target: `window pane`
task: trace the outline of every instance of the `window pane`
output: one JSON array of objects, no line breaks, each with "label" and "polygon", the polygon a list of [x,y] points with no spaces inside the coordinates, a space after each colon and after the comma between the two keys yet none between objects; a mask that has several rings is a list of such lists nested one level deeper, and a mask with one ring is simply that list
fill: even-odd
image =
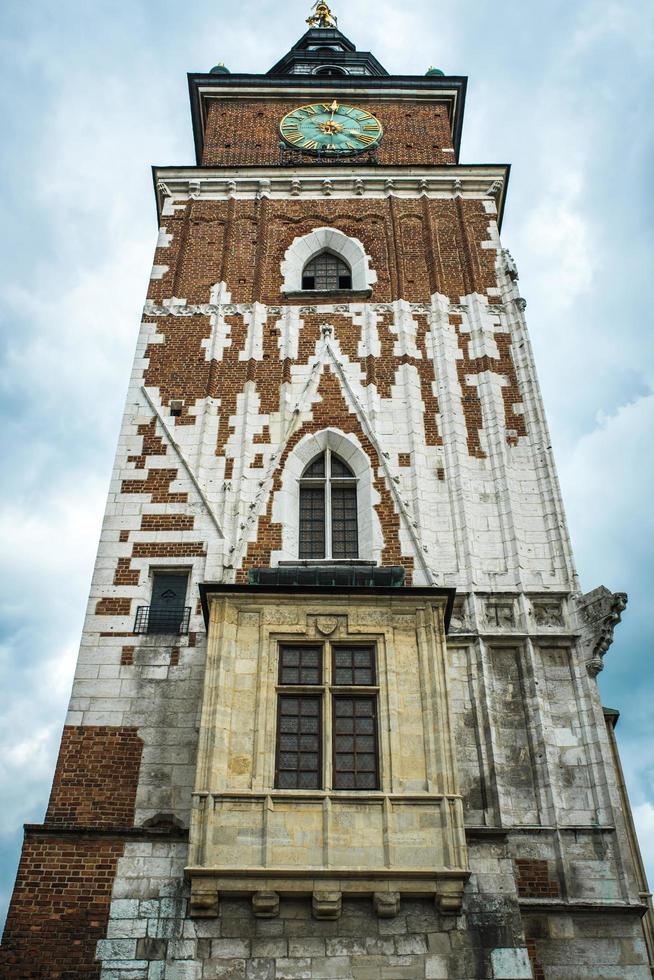
[{"label": "window pane", "polygon": [[375,685],[375,654],[374,647],[354,647],[350,648],[338,647],[333,650],[333,683],[337,685]]},{"label": "window pane", "polygon": [[345,478],[354,479],[354,475],[350,469],[339,457],[332,453],[331,460],[331,474],[332,478]]},{"label": "window pane", "polygon": [[325,558],[325,496],[324,487],[300,486],[299,539],[299,558]]},{"label": "window pane", "polygon": [[[279,731],[277,741],[276,774],[275,786],[279,788],[320,788],[321,780],[320,700],[316,697],[290,697],[286,695],[278,695],[278,715]],[[307,734],[307,724],[311,726],[312,732]],[[289,732],[292,723],[292,739]]]},{"label": "window pane", "polygon": [[[322,252],[307,264],[303,271],[303,288],[311,288],[319,290],[351,289],[352,285],[351,271],[348,265],[340,258],[329,252]],[[305,285],[309,280],[313,280],[313,286]]]},{"label": "window pane", "polygon": [[[377,741],[376,736],[376,697],[344,697],[336,696],[333,701],[334,725],[334,787],[338,789],[376,789],[379,783]],[[349,723],[354,736],[348,736],[344,731],[342,725],[344,721]],[[353,660],[355,651],[351,650]]]},{"label": "window pane", "polygon": [[332,485],[331,492],[332,518],[332,554],[334,558],[356,558],[358,554],[357,503],[356,486],[338,486]]},{"label": "window pane", "polygon": [[301,647],[281,646],[279,656],[279,684],[300,684],[313,685],[320,684],[322,680],[322,649],[318,647]]},{"label": "window pane", "polygon": [[323,453],[315,458],[305,469],[302,475],[305,478],[325,478],[325,454]]}]

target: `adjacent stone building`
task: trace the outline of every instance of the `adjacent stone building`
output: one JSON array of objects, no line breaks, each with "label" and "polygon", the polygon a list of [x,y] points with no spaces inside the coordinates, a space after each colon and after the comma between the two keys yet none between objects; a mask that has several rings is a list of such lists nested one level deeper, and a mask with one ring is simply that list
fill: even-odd
[{"label": "adjacent stone building", "polygon": [[28,828],[0,956],[3,977],[122,980],[291,980],[295,978],[641,980],[651,976],[651,910],[613,735],[618,713],[603,709],[595,682],[627,598],[601,587],[583,595],[577,580],[513,259],[499,241],[509,168],[458,162],[467,80],[432,69],[424,76],[393,76],[340,32],[326,4],[317,2],[306,34],[267,75],[232,75],[222,66],[189,79],[197,164],[154,169],[160,232],[128,395],[69,711],[45,822]]}]

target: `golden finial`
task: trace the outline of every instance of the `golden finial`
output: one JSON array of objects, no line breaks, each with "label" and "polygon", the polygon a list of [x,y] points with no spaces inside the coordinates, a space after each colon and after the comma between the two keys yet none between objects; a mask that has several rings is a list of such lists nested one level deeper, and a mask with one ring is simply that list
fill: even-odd
[{"label": "golden finial", "polygon": [[323,0],[317,0],[313,5],[313,12],[307,19],[307,24],[312,28],[328,28],[337,27],[337,19],[332,13],[327,3]]}]

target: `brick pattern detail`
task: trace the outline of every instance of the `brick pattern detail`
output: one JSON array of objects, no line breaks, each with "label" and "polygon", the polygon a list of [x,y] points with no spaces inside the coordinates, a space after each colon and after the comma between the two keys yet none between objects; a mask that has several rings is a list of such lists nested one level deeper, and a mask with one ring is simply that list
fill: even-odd
[{"label": "brick pattern detail", "polygon": [[108,616],[126,616],[130,615],[131,605],[131,599],[120,597],[109,597],[98,600],[95,609],[95,615]]},{"label": "brick pattern detail", "polygon": [[146,456],[162,455],[166,455],[167,449],[163,441],[162,437],[156,435],[156,417],[149,423],[139,425],[137,431],[143,438],[142,453],[138,455],[132,455],[128,456],[128,461],[135,463],[137,469],[141,469],[145,468]]},{"label": "brick pattern detail", "polygon": [[546,977],[543,966],[538,957],[537,947],[537,943],[535,939],[527,939],[527,946],[529,958],[532,968],[533,976],[533,980],[546,980]]},{"label": "brick pattern detail", "polygon": [[123,480],[121,486],[121,493],[128,494],[150,494],[152,503],[183,503],[188,501],[188,495],[184,492],[174,493],[170,491],[170,485],[177,477],[178,473],[177,469],[151,469],[144,480]]},{"label": "brick pattern detail", "polygon": [[128,828],[133,826],[135,801],[143,742],[138,736],[136,728],[96,726],[81,727],[65,726],[49,803],[46,815],[46,824],[62,827]]},{"label": "brick pattern detail", "polygon": [[557,878],[551,877],[548,860],[520,858],[515,860],[517,891],[520,898],[560,898],[560,887]]},{"label": "brick pattern detail", "polygon": [[123,843],[112,839],[70,839],[28,834],[25,839],[0,953],[0,976],[26,980],[93,980],[100,977],[100,964],[94,960],[96,943],[106,935],[112,888],[118,860],[123,851]]},{"label": "brick pattern detail", "polygon": [[134,658],[135,646],[123,646],[121,653],[121,666],[132,666],[134,663]]},{"label": "brick pattern detail", "polygon": [[136,558],[167,557],[191,557],[206,556],[205,546],[203,542],[139,542],[134,544],[132,555]]},{"label": "brick pattern detail", "polygon": [[114,585],[120,585],[137,586],[139,583],[140,574],[138,570],[132,570],[130,566],[130,558],[119,558],[118,560],[113,582]]},{"label": "brick pattern detail", "polygon": [[140,529],[144,531],[181,531],[192,530],[194,526],[194,515],[178,514],[143,514],[141,518],[141,525]]},{"label": "brick pattern detail", "polygon": [[401,467],[407,467],[411,465],[411,458],[410,453],[399,453],[398,458],[398,465]]},{"label": "brick pattern detail", "polygon": [[180,662],[180,647],[174,647],[171,649],[170,662],[170,666],[178,666]]},{"label": "brick pattern detail", "polygon": [[[350,410],[343,397],[340,385],[331,370],[326,370],[321,379],[318,390],[319,400],[313,404],[313,420],[304,424],[288,442],[278,465],[266,513],[260,520],[257,540],[248,547],[247,557],[242,568],[237,573],[237,582],[247,581],[247,568],[266,566],[270,564],[271,551],[281,548],[282,540],[282,524],[272,522],[273,493],[281,488],[281,476],[289,454],[297,443],[308,433],[322,430],[336,418],[340,421],[338,426],[345,432],[355,433],[370,460],[373,473],[378,473],[380,463],[376,451],[361,429],[357,418]],[[385,544],[382,556],[382,564],[401,564],[405,567],[407,584],[411,584],[413,572],[413,559],[402,555],[399,537],[400,520],[389,491],[383,480],[375,475],[374,484],[382,499],[376,507],[382,529]]]},{"label": "brick pattern detail", "polygon": [[[206,166],[276,165],[280,163],[279,137],[279,123],[284,115],[300,104],[296,99],[257,100],[225,99],[210,102],[202,164]],[[414,164],[435,165],[454,162],[454,155],[442,152],[453,147],[447,108],[434,102],[412,104],[388,99],[363,102],[358,98],[355,105],[369,110],[384,122],[384,136],[376,155],[379,164]],[[365,155],[361,157],[330,161],[330,165],[342,165],[350,168],[358,164],[371,166]],[[309,156],[293,154],[293,160],[304,166],[320,166],[321,162]]]},{"label": "brick pattern detail", "polygon": [[[148,297],[156,303],[177,294],[191,303],[208,303],[211,286],[218,281],[227,281],[233,302],[306,305],[306,298],[288,299],[281,294],[280,264],[293,240],[321,226],[333,227],[361,241],[378,276],[372,295],[372,302],[389,302],[398,298],[427,304],[433,292],[441,292],[457,303],[470,292],[484,293],[496,285],[495,250],[480,247],[488,238],[489,217],[481,201],[423,200],[391,198],[387,200],[274,200],[193,201],[164,219],[168,233],[172,235],[171,245],[156,250],[155,263],[169,268],[161,278],[150,281]],[[183,398],[189,406],[206,392],[212,367],[200,342],[209,336],[209,323],[206,317],[195,315],[166,321],[166,342],[149,347],[150,370],[146,371],[146,385],[156,385],[149,377],[163,357],[177,359],[178,372],[167,374],[161,396],[164,405],[172,398]],[[269,350],[279,357],[275,335],[265,338]],[[195,424],[195,416],[188,417],[187,424]],[[179,363],[184,363],[184,373],[179,373]]]},{"label": "brick pattern detail", "polygon": [[129,531],[125,530],[121,530],[119,536],[119,541],[124,543],[128,541],[129,539]]}]

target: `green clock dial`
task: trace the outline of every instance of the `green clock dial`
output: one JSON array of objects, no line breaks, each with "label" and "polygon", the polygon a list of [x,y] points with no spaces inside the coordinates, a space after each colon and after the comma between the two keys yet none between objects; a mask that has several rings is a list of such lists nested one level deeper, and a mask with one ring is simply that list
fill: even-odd
[{"label": "green clock dial", "polygon": [[383,128],[378,119],[367,110],[344,104],[340,104],[335,100],[330,103],[314,103],[297,108],[287,114],[280,123],[280,133],[285,142],[299,151],[314,154],[340,156],[353,155],[376,147],[382,138]]}]

